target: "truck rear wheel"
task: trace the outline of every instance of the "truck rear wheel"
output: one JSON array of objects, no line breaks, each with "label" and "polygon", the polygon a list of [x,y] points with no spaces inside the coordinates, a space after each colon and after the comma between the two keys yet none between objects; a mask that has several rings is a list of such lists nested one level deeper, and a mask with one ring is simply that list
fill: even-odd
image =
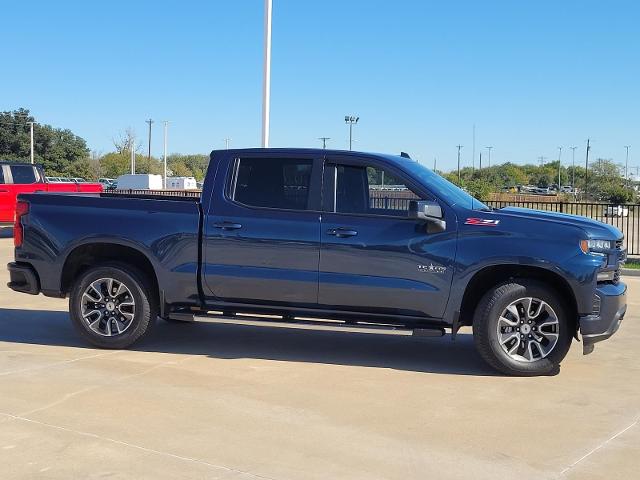
[{"label": "truck rear wheel", "polygon": [[149,332],[156,319],[158,302],[149,281],[144,274],[131,266],[115,263],[111,263],[92,268],[82,273],[77,280],[70,295],[69,306],[72,323],[81,336],[94,345],[103,348],[119,349],[128,347]]},{"label": "truck rear wheel", "polygon": [[550,288],[538,282],[521,279],[514,279],[493,288],[485,294],[475,311],[473,327],[474,340],[479,353],[486,362],[498,371],[511,375],[530,376],[554,374],[558,371],[560,363],[566,355],[570,347],[573,331],[563,303]]}]

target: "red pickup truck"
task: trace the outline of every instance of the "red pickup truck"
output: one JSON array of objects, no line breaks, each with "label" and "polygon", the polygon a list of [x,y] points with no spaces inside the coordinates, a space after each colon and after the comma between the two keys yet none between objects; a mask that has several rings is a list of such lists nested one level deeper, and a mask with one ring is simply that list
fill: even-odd
[{"label": "red pickup truck", "polygon": [[0,162],[0,224],[14,223],[17,195],[23,193],[46,192],[72,192],[97,193],[102,192],[102,185],[98,183],[54,182],[47,182],[42,166],[27,163],[7,162]]}]

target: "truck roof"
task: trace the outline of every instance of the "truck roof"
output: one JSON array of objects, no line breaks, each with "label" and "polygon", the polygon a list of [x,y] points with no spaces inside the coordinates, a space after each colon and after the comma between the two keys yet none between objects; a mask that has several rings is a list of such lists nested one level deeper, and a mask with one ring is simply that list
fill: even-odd
[{"label": "truck roof", "polygon": [[263,153],[267,154],[282,153],[290,154],[295,153],[314,154],[312,153],[323,154],[334,154],[356,156],[368,156],[391,157],[401,157],[400,153],[396,154],[392,154],[371,152],[365,152],[349,150],[312,148],[298,148],[288,147],[286,148],[256,148],[234,149],[216,149],[211,152],[211,156],[223,153],[236,153],[240,154],[245,153]]}]

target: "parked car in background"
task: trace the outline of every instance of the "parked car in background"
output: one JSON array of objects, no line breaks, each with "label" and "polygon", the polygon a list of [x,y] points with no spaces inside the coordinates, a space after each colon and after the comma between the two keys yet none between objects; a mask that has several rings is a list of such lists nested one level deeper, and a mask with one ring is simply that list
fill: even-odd
[{"label": "parked car in background", "polygon": [[605,207],[603,213],[604,217],[628,217],[629,213],[629,208],[622,205],[611,205]]},{"label": "parked car in background", "polygon": [[48,181],[41,166],[28,163],[8,162],[0,162],[0,223],[12,223],[15,217],[17,196],[22,193],[51,192],[73,192],[98,193],[104,190],[99,183],[81,183],[71,182],[65,183],[58,177],[53,177],[56,181]]},{"label": "parked car in background", "polygon": [[103,185],[103,189],[108,191],[109,190],[113,190],[116,188],[114,179],[108,178],[100,178],[99,177],[98,182]]}]

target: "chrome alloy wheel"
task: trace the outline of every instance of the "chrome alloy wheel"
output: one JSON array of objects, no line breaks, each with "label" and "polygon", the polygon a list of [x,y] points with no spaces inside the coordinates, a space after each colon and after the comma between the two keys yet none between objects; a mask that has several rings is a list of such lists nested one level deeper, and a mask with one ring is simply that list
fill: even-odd
[{"label": "chrome alloy wheel", "polygon": [[533,362],[547,357],[554,350],[559,338],[559,322],[556,314],[549,304],[540,299],[532,297],[525,297],[514,301],[505,308],[500,317],[497,324],[498,339],[501,347],[511,358],[523,362]]},{"label": "chrome alloy wheel", "polygon": [[90,329],[99,335],[110,337],[122,334],[131,326],[135,315],[135,302],[130,290],[124,283],[112,278],[101,278],[92,282],[84,291],[81,302],[81,314]]}]

